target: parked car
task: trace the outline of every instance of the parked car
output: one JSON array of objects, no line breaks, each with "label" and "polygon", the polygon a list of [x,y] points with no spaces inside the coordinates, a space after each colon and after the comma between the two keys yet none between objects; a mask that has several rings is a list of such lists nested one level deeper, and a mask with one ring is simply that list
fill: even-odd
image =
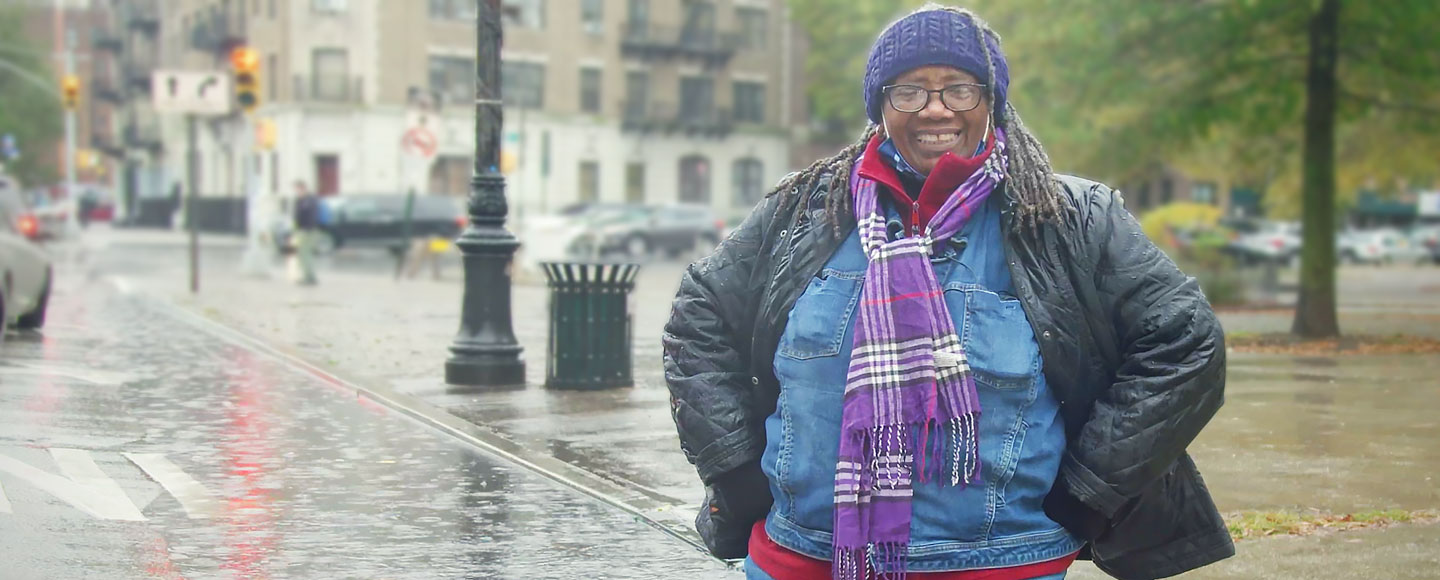
[{"label": "parked car", "polygon": [[1356,264],[1372,264],[1376,265],[1400,262],[1415,262],[1422,261],[1427,257],[1418,249],[1412,248],[1408,238],[1396,230],[1387,228],[1371,230],[1359,230],[1343,232],[1337,237],[1337,255],[1343,263]]},{"label": "parked car", "polygon": [[1260,224],[1250,233],[1240,235],[1227,246],[1227,251],[1244,263],[1252,265],[1267,262],[1294,264],[1298,258],[1301,245],[1301,231],[1299,223],[1289,222],[1265,222]]},{"label": "parked car", "polygon": [[1424,257],[1435,263],[1440,263],[1440,225],[1426,225],[1417,227],[1410,232],[1410,238],[1411,246]]},{"label": "parked car", "polygon": [[571,253],[577,255],[613,256],[618,255],[636,259],[659,253],[673,258],[689,252],[709,250],[718,244],[726,226],[708,206],[685,204],[660,206],[623,205],[615,206],[598,206],[581,213],[587,226],[584,232],[572,242]]},{"label": "parked car", "polygon": [[52,269],[48,254],[37,244],[38,228],[36,219],[13,181],[0,175],[0,280],[4,280],[0,287],[0,341],[10,325],[24,329],[37,329],[44,325],[51,287]]},{"label": "parked car", "polygon": [[[314,246],[317,254],[326,254],[343,247],[387,249],[393,251],[404,251],[404,216],[407,196],[402,194],[394,195],[355,194],[322,199],[320,235]],[[412,237],[458,237],[468,221],[463,198],[446,195],[416,195],[409,232]],[[290,219],[285,219],[274,237],[283,247],[288,246],[291,226]]]}]

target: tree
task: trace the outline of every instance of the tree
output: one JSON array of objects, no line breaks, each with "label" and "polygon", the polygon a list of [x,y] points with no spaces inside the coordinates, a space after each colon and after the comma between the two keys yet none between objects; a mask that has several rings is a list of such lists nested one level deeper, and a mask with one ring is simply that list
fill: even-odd
[{"label": "tree", "polygon": [[[1201,155],[1232,174],[1268,187],[1267,196],[1299,198],[1304,231],[1299,302],[1292,331],[1312,338],[1338,335],[1334,278],[1337,184],[1351,194],[1362,183],[1382,189],[1435,181],[1440,152],[1440,46],[1440,4],[1431,0],[1196,0],[1157,2],[1152,0],[972,0],[968,3],[1002,35],[1012,72],[1010,97],[1048,148],[1058,169],[1116,181],[1160,162]],[[798,18],[809,12],[837,19],[804,23],[823,51],[811,59],[812,87],[812,102],[855,102],[860,75],[851,63],[861,59],[884,22],[876,22],[866,0],[851,4],[818,0],[792,0]],[[864,118],[860,105],[852,103],[850,118]],[[835,105],[816,106],[817,111],[836,111]]]},{"label": "tree", "polygon": [[1081,1],[1065,3],[1085,21],[1058,29],[1050,76],[1077,90],[1061,97],[1064,112],[1090,111],[1113,122],[1102,128],[1097,151],[1118,152],[1130,158],[1147,151],[1179,156],[1198,147],[1219,146],[1229,151],[1236,165],[1268,165],[1277,183],[1298,182],[1304,231],[1299,302],[1291,331],[1308,337],[1338,336],[1334,277],[1337,183],[1344,174],[1351,191],[1362,181],[1390,184],[1434,179],[1436,152],[1433,132],[1440,123],[1440,53],[1433,33],[1440,20],[1440,5],[1428,0],[1390,0],[1386,2],[1259,0],[1212,2]]},{"label": "tree", "polygon": [[[20,146],[21,158],[5,163],[6,171],[16,176],[25,185],[55,181],[57,172],[43,148],[60,140],[63,132],[62,112],[53,90],[48,92],[20,75],[0,66],[0,134],[12,134]],[[28,76],[49,79],[55,78],[46,65],[44,48],[35,45],[23,31],[23,8],[14,4],[0,5],[0,38],[5,39],[6,49],[0,55],[8,64],[32,73]]]},{"label": "tree", "polygon": [[830,126],[824,138],[850,140],[866,122],[861,90],[868,50],[884,26],[920,4],[918,0],[896,2],[892,0],[790,0],[792,17],[806,29],[809,45],[806,64],[807,94],[812,115]]}]

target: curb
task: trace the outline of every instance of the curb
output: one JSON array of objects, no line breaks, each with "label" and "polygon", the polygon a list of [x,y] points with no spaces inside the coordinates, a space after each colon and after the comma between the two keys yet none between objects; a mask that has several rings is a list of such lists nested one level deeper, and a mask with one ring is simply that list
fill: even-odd
[{"label": "curb", "polygon": [[489,456],[525,469],[621,511],[733,569],[738,561],[728,561],[712,556],[682,514],[688,506],[675,502],[669,502],[627,487],[550,456],[531,456],[522,446],[418,398],[378,383],[345,376],[323,368],[287,346],[273,344],[195,312],[191,309],[137,290],[124,277],[110,276],[105,280],[121,294],[135,299],[175,320],[236,346],[252,350],[309,375],[339,390],[353,393],[357,400],[373,402],[451,437]]}]

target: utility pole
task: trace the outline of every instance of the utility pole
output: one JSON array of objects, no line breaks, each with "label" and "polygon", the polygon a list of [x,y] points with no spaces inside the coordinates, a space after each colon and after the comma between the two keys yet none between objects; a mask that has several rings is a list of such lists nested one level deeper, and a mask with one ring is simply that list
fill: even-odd
[{"label": "utility pole", "polygon": [[196,208],[198,181],[198,173],[200,160],[197,145],[197,122],[195,113],[187,113],[185,118],[187,138],[185,218],[188,235],[188,240],[190,275],[190,289],[193,295],[199,292],[199,246]]},{"label": "utility pole", "polygon": [[[64,119],[65,129],[65,162],[67,203],[69,208],[66,213],[67,217],[67,229],[73,236],[79,233],[79,196],[76,186],[76,173],[75,168],[76,158],[76,106],[66,107]],[[66,78],[74,78],[75,72],[74,52],[75,36],[73,30],[64,21],[62,8],[57,6],[57,10],[61,11],[64,39],[64,73]]]},{"label": "utility pole", "polygon": [[483,0],[477,4],[477,43],[476,146],[469,204],[469,225],[456,243],[462,252],[465,276],[462,303],[461,327],[450,349],[453,355],[446,363],[446,380],[451,392],[471,392],[489,389],[524,387],[525,365],[512,326],[511,299],[511,269],[519,241],[503,227],[508,210],[504,192],[505,180],[499,169],[501,134],[503,115],[499,83],[499,55],[502,42],[501,0]]}]

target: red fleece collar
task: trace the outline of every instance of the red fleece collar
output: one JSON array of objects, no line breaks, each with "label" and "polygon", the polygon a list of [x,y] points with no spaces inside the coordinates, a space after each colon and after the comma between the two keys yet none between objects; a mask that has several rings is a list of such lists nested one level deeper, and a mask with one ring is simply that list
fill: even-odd
[{"label": "red fleece collar", "polygon": [[963,158],[952,153],[943,155],[927,177],[918,196],[919,221],[914,223],[912,214],[917,204],[912,192],[907,192],[896,170],[884,160],[878,149],[885,139],[879,135],[873,137],[867,145],[858,173],[862,177],[874,180],[884,186],[890,193],[896,204],[896,208],[907,228],[924,228],[948,197],[967,179],[982,166],[994,148],[994,135],[988,137],[985,150],[975,157]]}]

